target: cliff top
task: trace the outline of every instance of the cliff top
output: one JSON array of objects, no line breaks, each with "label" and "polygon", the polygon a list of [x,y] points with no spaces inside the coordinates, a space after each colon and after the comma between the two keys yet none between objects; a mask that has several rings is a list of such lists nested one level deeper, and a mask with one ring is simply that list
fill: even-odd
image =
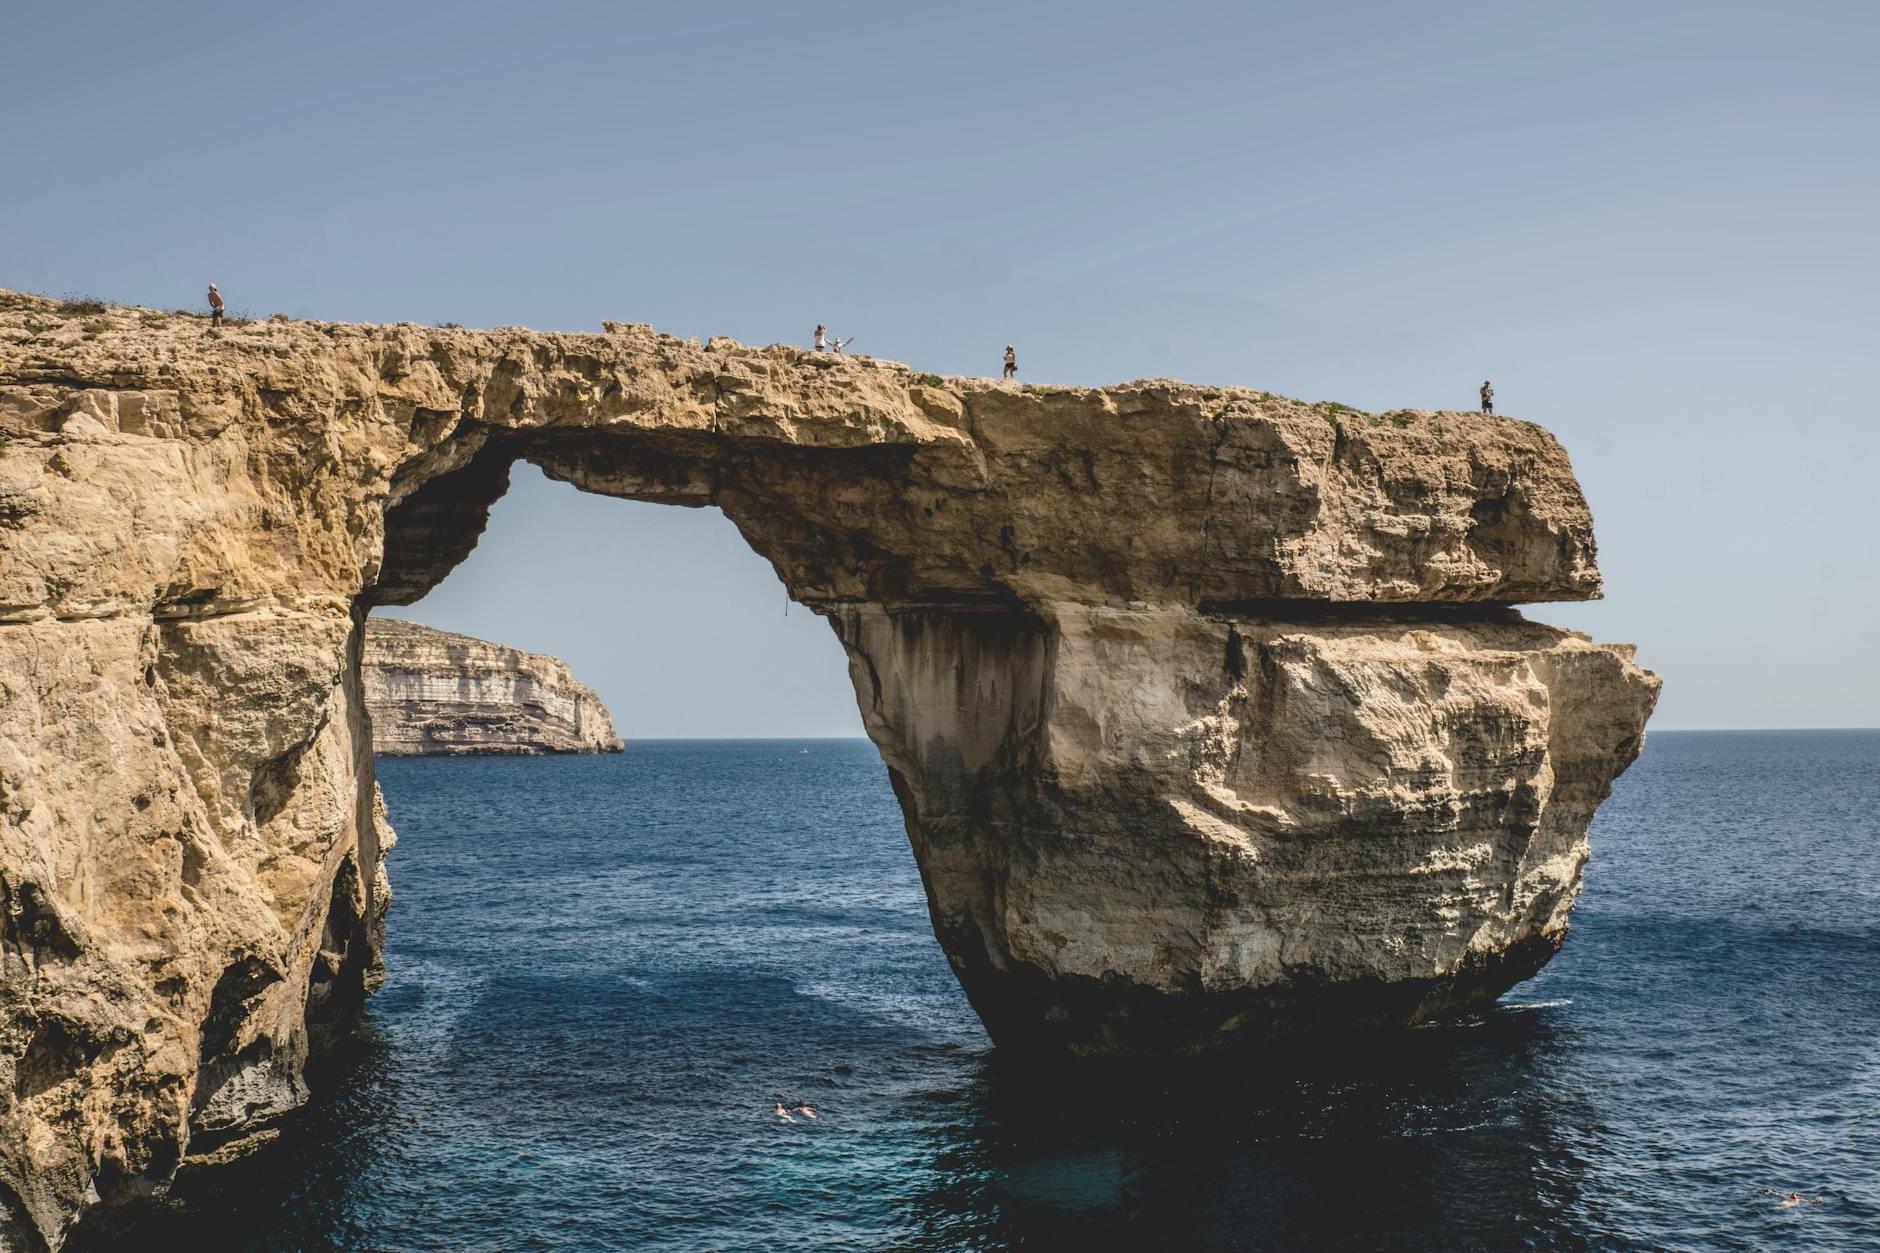
[{"label": "cliff top", "polygon": [[342,346],[369,345],[382,348],[418,342],[473,352],[529,345],[618,357],[622,349],[658,352],[666,361],[723,367],[739,360],[818,370],[845,381],[880,378],[906,388],[925,388],[953,393],[1086,398],[1142,392],[1180,393],[1203,402],[1251,401],[1279,414],[1310,416],[1333,426],[1408,428],[1429,422],[1461,439],[1486,436],[1521,443],[1553,444],[1551,435],[1539,423],[1470,411],[1404,408],[1375,413],[1333,401],[1305,401],[1250,387],[1202,385],[1170,378],[1144,377],[1106,385],[1061,385],[919,372],[903,363],[862,354],[833,354],[781,343],[755,348],[723,336],[681,339],[642,323],[605,322],[600,332],[540,331],[514,325],[472,330],[454,323],[352,323],[271,315],[265,318],[236,317],[216,328],[202,312],[112,305],[92,298],[60,299],[0,288],[0,375],[22,382],[65,379],[55,372],[76,364],[86,369],[85,381],[103,383],[113,378],[189,377],[196,372],[298,355],[325,355]]},{"label": "cliff top", "polygon": [[550,654],[534,652],[461,633],[444,630],[413,621],[374,615],[366,621],[367,640],[374,648],[479,648],[495,650],[547,664],[566,666],[560,659]]},{"label": "cliff top", "polygon": [[[714,338],[702,344],[621,322],[589,334],[271,319],[211,327],[203,316],[0,292],[0,435],[37,443],[45,456],[75,441],[171,440],[268,463],[261,474],[307,509],[309,476],[328,476],[326,508],[368,511],[351,523],[361,544],[326,571],[336,595],[363,576],[381,603],[415,600],[467,552],[514,459],[524,458],[586,490],[669,503],[721,506],[804,602],[1034,606],[1054,601],[1239,605],[1261,600],[1513,602],[1588,599],[1600,592],[1589,513],[1562,448],[1541,426],[1502,417],[1407,409],[1378,414],[1251,389],[1148,379],[1107,387],[1066,387],[919,373],[899,363]],[[0,587],[0,609],[31,602]]]}]

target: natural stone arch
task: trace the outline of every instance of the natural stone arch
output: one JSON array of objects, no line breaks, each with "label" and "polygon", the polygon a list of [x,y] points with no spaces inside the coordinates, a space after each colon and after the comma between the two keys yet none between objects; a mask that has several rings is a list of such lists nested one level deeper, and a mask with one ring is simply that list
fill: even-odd
[{"label": "natural stone arch", "polygon": [[676,340],[634,326],[586,336],[281,322],[221,331],[123,309],[69,329],[33,330],[46,307],[15,297],[1,313],[0,417],[13,441],[0,461],[0,869],[7,901],[0,1192],[22,1241],[55,1242],[91,1194],[112,1202],[162,1186],[183,1156],[235,1143],[303,1099],[307,1050],[375,984],[389,826],[376,798],[357,667],[365,611],[419,595],[467,553],[517,457],[589,491],[674,504],[716,504],[843,642],[863,717],[900,797],[940,942],[1001,1046],[1093,1052],[1211,1048],[1309,1027],[1403,1022],[1490,996],[1536,968],[1564,937],[1593,809],[1636,750],[1657,684],[1619,648],[1523,621],[1508,603],[1597,595],[1590,518],[1559,445],[1531,424],[1460,414],[1369,415],[1246,391],[1154,381],[1107,389],[1051,389],[920,376],[892,363]]}]

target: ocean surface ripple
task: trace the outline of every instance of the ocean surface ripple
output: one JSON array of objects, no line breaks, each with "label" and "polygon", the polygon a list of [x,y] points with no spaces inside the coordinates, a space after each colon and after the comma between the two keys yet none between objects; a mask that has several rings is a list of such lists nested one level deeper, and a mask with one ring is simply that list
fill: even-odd
[{"label": "ocean surface ripple", "polygon": [[[398,830],[387,981],[350,1050],[320,1073],[321,1093],[282,1139],[237,1166],[198,1177],[99,1247],[252,1250],[1184,1249],[1833,1248],[1880,1247],[1880,732],[1655,734],[1594,825],[1594,857],[1568,945],[1553,965],[1486,1014],[1301,1058],[1271,1056],[1120,1072],[1020,1073],[993,1052],[931,936],[921,888],[881,763],[866,741],[638,742],[616,758],[380,760],[381,781]],[[783,1123],[770,1112],[776,1100],[812,1102],[823,1116]],[[1770,1189],[1824,1198],[1786,1209]]]}]

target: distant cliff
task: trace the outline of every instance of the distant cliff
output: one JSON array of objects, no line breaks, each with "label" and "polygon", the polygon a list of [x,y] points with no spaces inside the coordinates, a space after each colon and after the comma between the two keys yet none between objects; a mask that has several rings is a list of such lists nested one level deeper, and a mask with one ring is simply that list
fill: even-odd
[{"label": "distant cliff", "polygon": [[374,618],[367,623],[363,677],[366,700],[372,722],[374,752],[395,755],[453,755],[583,753],[618,752],[623,745],[601,700],[558,659],[404,621]]}]

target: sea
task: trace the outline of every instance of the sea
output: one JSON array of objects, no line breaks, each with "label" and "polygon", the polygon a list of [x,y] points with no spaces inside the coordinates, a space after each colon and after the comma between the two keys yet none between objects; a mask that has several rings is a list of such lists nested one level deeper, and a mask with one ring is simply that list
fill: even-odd
[{"label": "sea", "polygon": [[[1024,1067],[990,1046],[933,938],[898,810],[876,752],[864,741],[635,741],[618,757],[380,760],[378,772],[397,829],[386,981],[348,1049],[318,1072],[319,1094],[279,1140],[243,1163],[197,1177],[100,1248],[216,1250],[595,1250],[1880,1249],[1880,731],[1656,733],[1595,820],[1586,886],[1560,957],[1485,1013],[1328,1049],[1130,1068]],[[813,1104],[818,1117],[776,1118],[776,1102]]]}]

